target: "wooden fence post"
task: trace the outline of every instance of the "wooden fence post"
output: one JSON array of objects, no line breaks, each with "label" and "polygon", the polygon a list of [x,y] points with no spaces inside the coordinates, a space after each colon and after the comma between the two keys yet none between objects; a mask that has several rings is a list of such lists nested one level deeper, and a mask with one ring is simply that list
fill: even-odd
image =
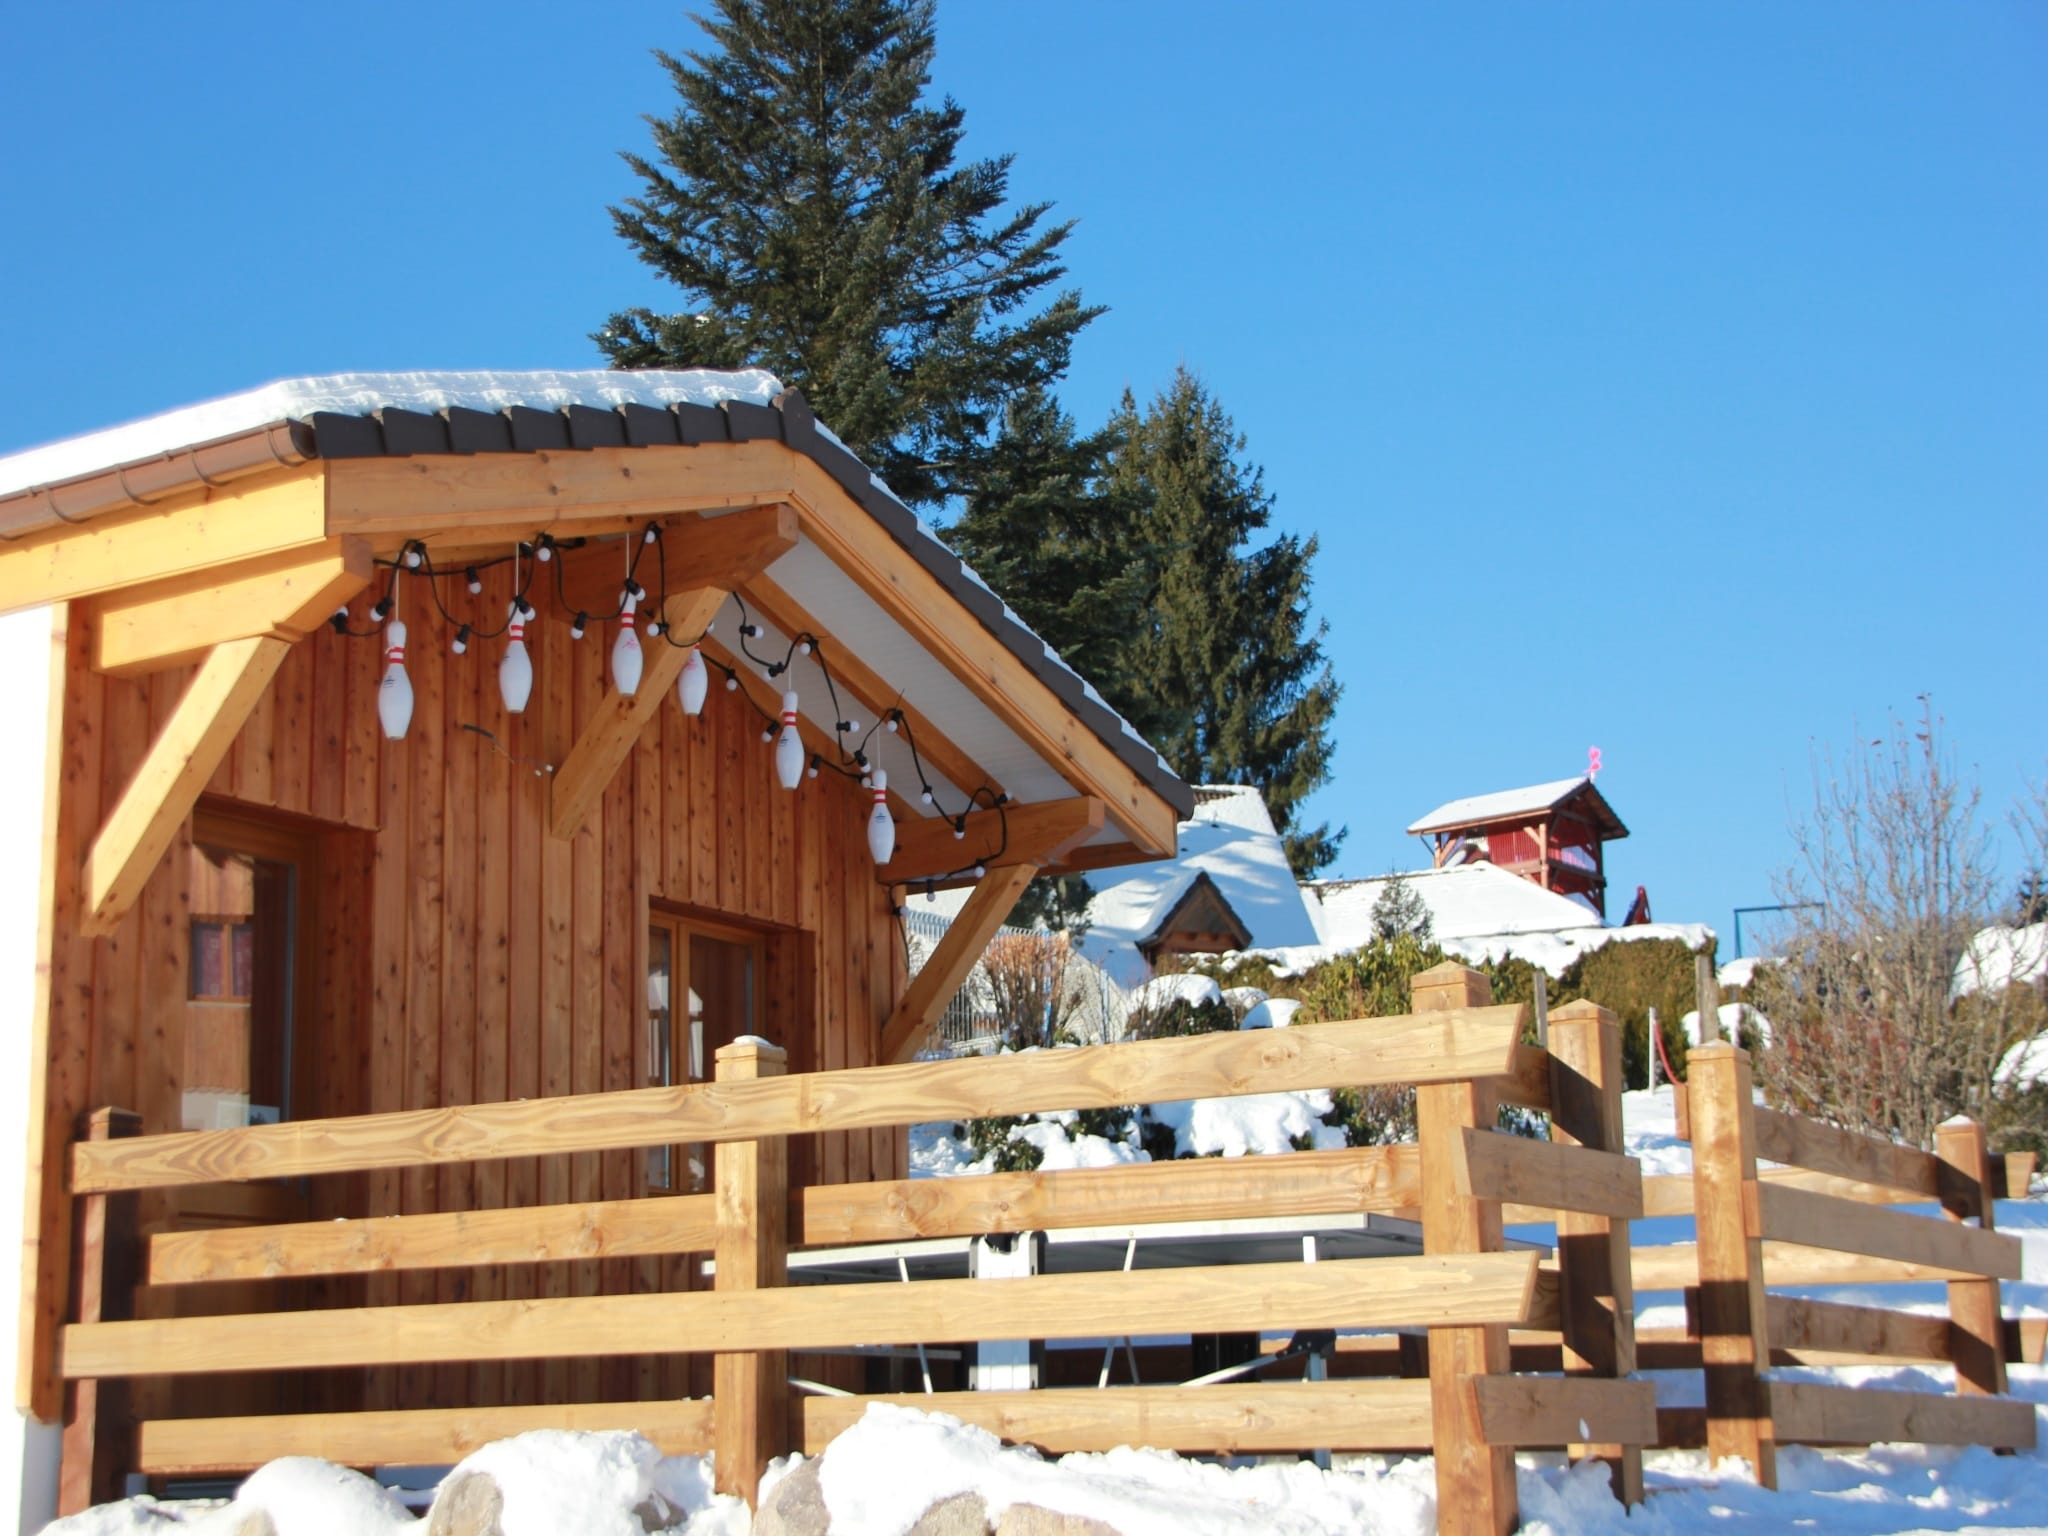
[{"label": "wooden fence post", "polygon": [[1699,1290],[1698,1314],[1705,1377],[1708,1451],[1714,1460],[1736,1455],[1750,1462],[1761,1487],[1776,1488],[1775,1437],[1763,1374],[1769,1364],[1762,1248],[1757,1221],[1755,1130],[1750,1060],[1746,1051],[1726,1042],[1696,1047],[1688,1053],[1687,1094],[1693,1159]]},{"label": "wooden fence post", "polygon": [[[1948,1283],[1951,1341],[1957,1392],[1962,1395],[2002,1395],[2007,1390],[2000,1283],[1994,1279],[1972,1278]],[[1991,1163],[1984,1125],[1961,1117],[1937,1127],[1935,1152],[1942,1164],[1942,1202],[1951,1222],[1977,1218],[1984,1229],[1994,1229],[1996,1188],[1991,1182]]]},{"label": "wooden fence post", "polygon": [[[788,1183],[786,1138],[718,1143],[715,1154],[716,1209],[715,1288],[718,1292],[759,1290],[786,1285]],[[791,1449],[786,1352],[719,1352],[714,1358],[715,1477],[717,1490],[756,1503],[760,1476],[769,1461]],[[715,1054],[715,1077],[720,1082],[779,1076],[786,1072],[786,1051],[764,1042],[746,1041],[721,1047]]]},{"label": "wooden fence post", "polygon": [[[1562,1289],[1563,1361],[1567,1374],[1626,1379],[1635,1372],[1636,1361],[1629,1221],[1561,1210],[1556,1221]],[[1621,1032],[1614,1013],[1582,999],[1552,1011],[1550,1018],[1552,1141],[1616,1153],[1623,1152]],[[1573,1454],[1598,1457],[1608,1463],[1617,1497],[1628,1505],[1640,1504],[1644,1498],[1641,1447],[1612,1444],[1573,1447]]]},{"label": "wooden fence post", "polygon": [[[124,1379],[83,1379],[67,1384],[58,1494],[58,1514],[68,1515],[121,1497],[123,1475],[133,1464],[130,1384]],[[80,1196],[74,1243],[72,1318],[81,1324],[132,1319],[139,1274],[138,1198],[130,1192]],[[140,1135],[142,1118],[133,1111],[108,1107],[90,1112],[81,1128],[81,1138],[100,1142]]]},{"label": "wooden fence post", "polygon": [[[1475,1378],[1507,1374],[1510,1364],[1508,1330],[1503,1326],[1432,1328],[1428,1352],[1440,1532],[1445,1536],[1503,1536],[1518,1525],[1513,1448],[1487,1444],[1480,1416]],[[1421,1206],[1426,1254],[1500,1252],[1503,1246],[1500,1202],[1459,1194],[1467,1128],[1492,1131],[1496,1121],[1495,1094],[1484,1083],[1470,1081],[1417,1086],[1417,1120],[1422,1166]],[[1414,1011],[1487,1006],[1492,1002],[1490,982],[1479,972],[1448,961],[1416,975],[1411,984]]]}]

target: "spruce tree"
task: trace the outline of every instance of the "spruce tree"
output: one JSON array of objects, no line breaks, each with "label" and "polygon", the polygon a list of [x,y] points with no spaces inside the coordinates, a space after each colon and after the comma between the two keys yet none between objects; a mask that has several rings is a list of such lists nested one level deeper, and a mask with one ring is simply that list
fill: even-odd
[{"label": "spruce tree", "polygon": [[822,420],[911,503],[933,505],[973,485],[1003,400],[1054,383],[1066,370],[1073,336],[1097,314],[1072,290],[1051,292],[1065,272],[1060,253],[1073,224],[1047,222],[1048,203],[1006,209],[1009,155],[955,166],[965,114],[953,100],[926,101],[934,42],[931,0],[715,0],[712,14],[697,19],[716,47],[679,58],[657,51],[681,100],[672,117],[651,119],[654,156],[625,155],[645,190],[612,212],[616,227],[644,262],[682,289],[691,308],[673,315],[638,309],[613,315],[595,338],[615,368],[766,367],[803,391]]},{"label": "spruce tree", "polygon": [[1340,691],[1322,651],[1323,624],[1310,622],[1309,595],[1316,538],[1266,537],[1273,507],[1259,468],[1243,459],[1246,442],[1220,404],[1184,367],[1142,414],[1128,390],[1110,429],[1119,444],[1110,455],[1105,491],[1112,503],[1135,507],[1133,546],[1146,560],[1151,599],[1105,692],[1186,781],[1257,785],[1265,798],[1297,875],[1305,878],[1333,861],[1344,832],[1295,826],[1297,807],[1330,776],[1332,718]]},{"label": "spruce tree", "polygon": [[999,431],[965,500],[961,516],[942,531],[950,544],[1066,662],[1101,688],[1121,674],[1132,634],[1132,615],[1149,597],[1148,565],[1138,547],[1133,502],[1104,488],[1100,477],[1113,439],[1107,430],[1083,438],[1049,394],[1033,389],[1013,399],[1005,406]]}]

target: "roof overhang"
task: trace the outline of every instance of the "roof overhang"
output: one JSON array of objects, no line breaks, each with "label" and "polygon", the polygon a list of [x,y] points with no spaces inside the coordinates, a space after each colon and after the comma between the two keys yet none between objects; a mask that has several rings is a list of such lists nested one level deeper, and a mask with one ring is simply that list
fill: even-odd
[{"label": "roof overhang", "polygon": [[[908,753],[913,735],[939,804],[958,810],[978,788],[1008,797],[1003,812],[969,815],[958,837],[916,796],[894,797],[904,847],[930,868],[885,868],[889,877],[916,881],[982,862],[1036,860],[1050,873],[1169,857],[1193,796],[1157,755],[787,391],[758,399],[430,410],[319,411],[108,464],[0,496],[0,612],[59,602],[80,602],[96,615],[96,662],[109,671],[137,672],[192,662],[221,644],[255,636],[294,641],[312,633],[413,540],[443,565],[500,553],[542,534],[586,542],[564,563],[616,588],[628,540],[659,523],[671,566],[775,536],[763,564],[732,584],[705,650],[734,664],[740,681],[772,710],[783,690],[735,651],[740,603],[759,630],[751,649],[779,657],[799,630],[818,635],[844,710],[868,722],[901,707],[912,731],[874,737],[874,751],[896,789],[919,784]],[[840,739],[821,677],[795,671],[806,738],[824,751]],[[669,571],[670,584],[715,586],[716,572]]]}]

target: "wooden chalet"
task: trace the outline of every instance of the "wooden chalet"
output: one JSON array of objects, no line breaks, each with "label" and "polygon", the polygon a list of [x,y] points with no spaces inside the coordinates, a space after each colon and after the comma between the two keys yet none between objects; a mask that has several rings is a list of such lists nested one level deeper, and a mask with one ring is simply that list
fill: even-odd
[{"label": "wooden chalet", "polygon": [[1588,775],[1512,790],[1454,800],[1408,826],[1408,831],[1430,842],[1433,868],[1441,869],[1475,859],[1485,860],[1559,894],[1577,897],[1605,920],[1604,842],[1626,838],[1629,832]]},{"label": "wooden chalet", "polygon": [[[275,1146],[315,1146],[339,1117],[579,1095],[707,1079],[720,1046],[765,1036],[796,1073],[907,1060],[1030,878],[1170,856],[1191,796],[1147,747],[789,393],[761,374],[367,375],[297,381],[0,461],[0,614],[48,611],[7,621],[9,672],[48,685],[48,717],[16,718],[15,815],[40,802],[36,984],[20,1095],[29,1126],[17,1403],[45,1423],[63,1416],[58,1341],[75,1282],[73,1139],[279,1125]],[[131,1196],[144,1234],[377,1215],[505,1211],[583,1203],[591,1224],[627,1230],[639,1201],[705,1188],[707,1149],[680,1145],[144,1190]],[[701,1397],[709,1362],[670,1355],[190,1378],[154,1386],[156,1415]],[[695,1260],[675,1256],[291,1281],[296,1307],[641,1292],[701,1285]],[[903,1176],[905,1133],[878,1129],[794,1137],[792,1184],[845,1184]],[[913,979],[895,910],[930,882],[974,887],[946,942]],[[212,1284],[142,1304],[187,1313],[267,1306],[247,1284]],[[624,693],[613,657],[627,584],[637,593],[638,688]],[[500,679],[519,593],[531,693],[518,713]],[[387,740],[379,705],[396,648],[412,695],[403,737]],[[879,800],[894,824],[893,851],[878,866],[865,827]],[[799,734],[802,778],[783,789],[774,739]],[[701,662],[701,712],[681,700]]]}]

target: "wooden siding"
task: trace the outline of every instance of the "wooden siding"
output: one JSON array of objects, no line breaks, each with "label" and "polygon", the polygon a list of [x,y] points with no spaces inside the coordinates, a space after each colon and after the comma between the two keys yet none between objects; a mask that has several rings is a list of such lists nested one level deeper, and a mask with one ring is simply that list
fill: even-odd
[{"label": "wooden siding", "polygon": [[[758,715],[716,678],[702,718],[666,703],[575,838],[547,836],[547,780],[502,756],[465,724],[491,731],[509,752],[559,764],[608,692],[608,625],[577,642],[547,609],[527,637],[537,676],[527,713],[508,718],[495,685],[501,641],[480,642],[458,657],[414,582],[401,594],[417,705],[408,740],[385,743],[375,717],[382,648],[324,630],[295,646],[209,786],[207,805],[291,822],[317,832],[319,924],[309,1013],[298,1022],[295,1119],[639,1086],[649,904],[716,915],[766,933],[761,1018],[796,1070],[872,1064],[882,1020],[906,984],[903,944],[866,852],[858,786],[827,773],[790,795],[775,786]],[[149,1133],[179,1129],[184,1072],[190,822],[114,934],[95,942],[78,937],[76,864],[190,676],[190,668],[129,680],[91,670],[91,618],[74,607],[67,639],[58,892],[49,1029],[48,1167],[83,1111],[105,1104],[136,1109]],[[413,1213],[638,1196],[640,1154],[617,1151],[314,1180],[308,1194],[199,1191],[143,1196],[145,1228],[288,1216]],[[589,1361],[405,1367],[370,1378],[363,1406],[676,1396],[691,1384],[685,1361]],[[687,1289],[693,1262],[677,1257],[316,1282],[309,1296],[338,1305]],[[901,1177],[908,1171],[902,1133],[855,1131],[793,1147],[796,1180],[830,1182]],[[60,1311],[68,1218],[45,1184],[41,1306]],[[474,600],[452,583],[461,612],[504,613],[510,572],[499,568]]]}]

